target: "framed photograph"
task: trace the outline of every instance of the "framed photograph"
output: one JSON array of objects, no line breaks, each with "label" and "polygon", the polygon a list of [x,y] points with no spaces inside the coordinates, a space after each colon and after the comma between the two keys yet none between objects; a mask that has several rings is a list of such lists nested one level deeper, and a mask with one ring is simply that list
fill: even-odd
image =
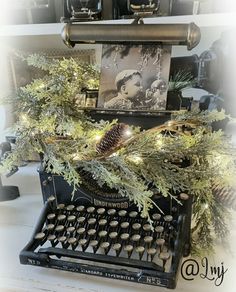
[{"label": "framed photograph", "polygon": [[[34,80],[40,78],[44,76],[45,72],[32,66],[28,66],[26,62],[23,61],[18,57],[13,54],[9,56],[11,78],[12,82],[12,86],[13,90],[15,90],[28,84]],[[84,62],[90,64],[94,64],[96,59],[95,54],[95,50],[91,49],[89,50],[75,50],[71,51],[67,50],[48,50],[35,52],[27,51],[22,52],[23,55],[30,55],[34,53],[40,54],[53,59],[72,58],[79,62]],[[83,99],[79,96],[78,95],[79,100],[78,102],[82,107],[83,103]]]},{"label": "framed photograph", "polygon": [[169,77],[171,50],[171,46],[137,45],[133,46],[113,45],[104,45],[102,55],[100,85],[99,89],[98,106],[99,108],[132,110],[136,109],[149,110],[166,110],[167,91]]}]

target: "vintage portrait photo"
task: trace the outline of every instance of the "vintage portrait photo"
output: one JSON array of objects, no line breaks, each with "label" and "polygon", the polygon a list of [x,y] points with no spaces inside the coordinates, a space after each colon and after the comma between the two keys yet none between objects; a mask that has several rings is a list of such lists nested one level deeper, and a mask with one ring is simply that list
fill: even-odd
[{"label": "vintage portrait photo", "polygon": [[148,110],[166,110],[166,105],[169,74],[171,49],[169,46],[137,45],[132,46],[116,45],[103,45],[100,83],[98,103],[98,107],[109,109],[137,110],[141,109]]}]

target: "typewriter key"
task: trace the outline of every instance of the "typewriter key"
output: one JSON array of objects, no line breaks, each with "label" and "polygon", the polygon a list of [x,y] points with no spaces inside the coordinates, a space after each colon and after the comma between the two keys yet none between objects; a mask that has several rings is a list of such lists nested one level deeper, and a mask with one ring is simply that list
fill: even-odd
[{"label": "typewriter key", "polygon": [[48,224],[46,227],[48,231],[52,231],[54,229],[55,225],[53,224]]},{"label": "typewriter key", "polygon": [[87,232],[90,237],[94,236],[96,234],[97,230],[95,229],[89,229],[88,232]]},{"label": "typewriter key", "polygon": [[63,210],[65,208],[65,204],[58,204],[57,206],[57,210]]},{"label": "typewriter key", "polygon": [[141,224],[139,223],[135,223],[132,225],[132,229],[135,230],[139,230],[141,228]]},{"label": "typewriter key", "polygon": [[66,243],[67,237],[65,236],[61,236],[57,238],[59,239],[58,240],[61,244],[63,248],[67,248]]},{"label": "typewriter key", "polygon": [[126,251],[128,256],[128,258],[130,258],[134,247],[131,245],[127,245],[125,246],[124,247],[124,251]]},{"label": "typewriter key", "polygon": [[163,263],[163,267],[165,270],[165,266],[167,261],[170,257],[170,253],[168,252],[162,252],[159,254],[159,257],[162,261]]},{"label": "typewriter key", "polygon": [[73,211],[75,207],[74,205],[68,205],[66,208],[67,211]]},{"label": "typewriter key", "polygon": [[55,219],[56,215],[53,213],[51,213],[47,215],[47,219],[50,221],[53,221]]},{"label": "typewriter key", "polygon": [[69,233],[73,233],[75,231],[75,227],[73,226],[71,226],[67,228],[67,232]]},{"label": "typewriter key", "polygon": [[107,254],[109,250],[110,244],[109,242],[102,242],[100,245],[100,246],[104,251],[105,254]]},{"label": "typewriter key", "polygon": [[155,231],[158,233],[162,233],[164,231],[164,227],[159,225],[155,227]]},{"label": "typewriter key", "polygon": [[77,240],[75,237],[71,237],[70,238],[69,237],[67,241],[71,246],[73,250],[76,246]]},{"label": "typewriter key", "polygon": [[97,221],[96,218],[89,218],[88,221],[88,225],[94,225],[96,222]]},{"label": "typewriter key", "polygon": [[141,260],[143,256],[145,249],[143,246],[139,246],[135,248],[135,250],[139,255],[139,259]]},{"label": "typewriter key", "polygon": [[116,243],[112,245],[112,249],[115,250],[116,254],[116,256],[120,256],[119,255],[121,251],[121,244],[120,243]]},{"label": "typewriter key", "polygon": [[89,243],[89,244],[93,249],[93,251],[95,254],[98,248],[98,241],[96,240],[91,240]]},{"label": "typewriter key", "polygon": [[125,229],[129,227],[129,222],[125,221],[126,222],[122,222],[120,226],[121,226],[122,229]]},{"label": "typewriter key", "polygon": [[80,235],[83,235],[85,232],[85,228],[82,227],[77,229],[77,233]]},{"label": "typewriter key", "polygon": [[37,240],[43,240],[45,237],[45,233],[44,232],[40,232],[36,234],[34,238]]},{"label": "typewriter key", "polygon": [[153,241],[153,237],[151,236],[145,236],[144,238],[144,242],[147,244],[149,244]]},{"label": "typewriter key", "polygon": [[157,252],[158,251],[154,248],[149,248],[147,251],[147,255],[151,257],[151,260],[152,262],[155,255]]},{"label": "typewriter key", "polygon": [[146,231],[150,231],[151,229],[151,225],[149,224],[144,224],[143,226],[143,230]]},{"label": "typewriter key", "polygon": [[87,213],[91,214],[92,213],[95,211],[95,207],[91,207],[93,206],[87,208]]},{"label": "typewriter key", "polygon": [[171,222],[173,220],[173,216],[171,215],[166,215],[165,214],[164,219],[166,222]]},{"label": "typewriter key", "polygon": [[82,206],[77,206],[76,209],[78,212],[83,212],[85,210],[85,206],[81,205]]},{"label": "typewriter key", "polygon": [[85,217],[79,217],[77,220],[78,223],[83,223],[85,221]]},{"label": "typewriter key", "polygon": [[139,212],[133,211],[132,210],[129,214],[130,219],[131,218],[133,218],[137,217],[138,213]]},{"label": "typewriter key", "polygon": [[111,232],[110,234],[109,232],[109,236],[112,240],[113,239],[117,238],[118,234],[117,232]]},{"label": "typewriter key", "polygon": [[63,231],[64,230],[64,226],[62,225],[57,225],[55,228],[55,232],[58,232],[59,233]]},{"label": "typewriter key", "polygon": [[66,219],[66,215],[62,214],[60,214],[59,216],[58,214],[57,220],[61,222],[65,220]]},{"label": "typewriter key", "polygon": [[70,215],[70,217],[69,215],[67,219],[68,221],[69,222],[74,222],[76,220],[76,216],[74,215]]},{"label": "typewriter key", "polygon": [[161,218],[161,214],[155,213],[152,215],[152,219],[156,221],[160,220]]},{"label": "typewriter key", "polygon": [[99,215],[103,215],[105,212],[105,208],[99,208],[98,207],[97,212]]},{"label": "typewriter key", "polygon": [[56,246],[57,242],[55,241],[56,237],[54,234],[53,235],[49,235],[47,238],[49,242],[50,241],[52,246],[54,246],[52,247]]},{"label": "typewriter key", "polygon": [[140,240],[141,236],[138,234],[134,234],[131,238],[132,241],[136,242]]},{"label": "typewriter key", "polygon": [[118,213],[119,216],[122,217],[126,216],[127,212],[126,210],[120,210]]},{"label": "typewriter key", "polygon": [[114,216],[116,214],[116,210],[114,209],[109,209],[107,212],[109,216]]},{"label": "typewriter key", "polygon": [[156,244],[159,246],[163,246],[165,242],[165,239],[161,238],[159,238],[156,240]]},{"label": "typewriter key", "polygon": [[107,224],[107,220],[105,219],[100,219],[98,223],[100,227],[101,226],[105,226]]},{"label": "typewriter key", "polygon": [[87,239],[80,239],[79,241],[79,245],[80,245],[83,251],[85,251],[87,247],[87,243],[88,243]]},{"label": "typewriter key", "polygon": [[98,233],[98,235],[101,239],[102,238],[106,236],[107,235],[107,231],[105,230],[101,231]]},{"label": "typewriter key", "polygon": [[55,207],[55,203],[56,199],[55,196],[52,195],[48,197],[47,202],[48,202],[50,207],[53,209],[54,205]]},{"label": "typewriter key", "polygon": [[111,221],[109,225],[110,225],[110,227],[114,228],[118,226],[118,221],[112,220],[114,221]]},{"label": "typewriter key", "polygon": [[120,236],[121,239],[125,241],[126,240],[129,238],[129,233],[122,233]]}]

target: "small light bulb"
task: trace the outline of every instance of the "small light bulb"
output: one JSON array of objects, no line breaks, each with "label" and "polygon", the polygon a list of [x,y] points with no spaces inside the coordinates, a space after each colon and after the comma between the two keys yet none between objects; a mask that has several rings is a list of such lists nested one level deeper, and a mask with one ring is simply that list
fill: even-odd
[{"label": "small light bulb", "polygon": [[143,162],[143,161],[142,157],[141,157],[137,155],[132,155],[134,156],[129,156],[128,159],[136,164],[139,164]]},{"label": "small light bulb", "polygon": [[132,135],[132,130],[131,132],[130,128],[129,128],[125,130],[124,135],[127,137],[131,137]]},{"label": "small light bulb", "polygon": [[209,208],[209,204],[207,203],[205,203],[204,206],[205,209]]},{"label": "small light bulb", "polygon": [[97,134],[94,139],[98,142],[99,141],[101,140],[102,136],[102,135]]}]

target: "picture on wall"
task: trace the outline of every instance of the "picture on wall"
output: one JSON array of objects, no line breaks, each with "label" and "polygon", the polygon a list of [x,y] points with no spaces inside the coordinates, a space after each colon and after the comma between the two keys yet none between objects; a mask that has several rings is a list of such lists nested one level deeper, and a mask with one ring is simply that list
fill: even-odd
[{"label": "picture on wall", "polygon": [[98,108],[132,110],[166,110],[166,105],[170,64],[171,50],[171,46],[136,45],[132,46],[116,45],[104,45],[102,53],[101,75],[99,93],[98,104]]}]

